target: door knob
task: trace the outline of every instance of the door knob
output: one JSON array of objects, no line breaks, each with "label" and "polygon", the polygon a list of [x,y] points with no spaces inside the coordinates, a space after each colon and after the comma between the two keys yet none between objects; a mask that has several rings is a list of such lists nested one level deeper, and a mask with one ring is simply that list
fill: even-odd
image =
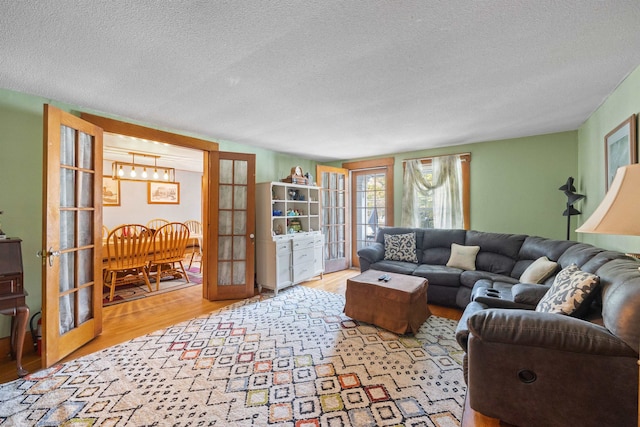
[{"label": "door knob", "polygon": [[61,253],[60,251],[54,251],[52,247],[51,246],[47,252],[45,252],[42,250],[38,251],[36,255],[40,258],[48,258],[49,260],[49,265],[52,266],[53,264],[53,257],[58,257],[62,254]]}]

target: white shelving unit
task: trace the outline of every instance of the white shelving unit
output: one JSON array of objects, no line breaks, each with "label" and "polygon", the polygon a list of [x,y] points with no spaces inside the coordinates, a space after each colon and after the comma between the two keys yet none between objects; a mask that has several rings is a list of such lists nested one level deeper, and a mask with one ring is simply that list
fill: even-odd
[{"label": "white shelving unit", "polygon": [[274,290],[275,295],[281,289],[323,274],[323,237],[321,233],[320,208],[320,187],[278,182],[257,183],[256,192],[256,238],[256,253],[257,283],[260,291],[262,287]]}]

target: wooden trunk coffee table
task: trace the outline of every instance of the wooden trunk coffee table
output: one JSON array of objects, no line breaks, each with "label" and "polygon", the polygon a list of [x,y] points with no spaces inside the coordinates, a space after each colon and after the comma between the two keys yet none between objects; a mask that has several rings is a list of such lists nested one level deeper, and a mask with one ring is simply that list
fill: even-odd
[{"label": "wooden trunk coffee table", "polygon": [[[431,314],[427,305],[427,293],[428,281],[420,277],[370,270],[368,270],[359,275],[347,280],[345,314],[353,319],[376,325],[398,334],[415,333]],[[387,274],[391,279],[388,281],[378,280],[380,276]]]}]

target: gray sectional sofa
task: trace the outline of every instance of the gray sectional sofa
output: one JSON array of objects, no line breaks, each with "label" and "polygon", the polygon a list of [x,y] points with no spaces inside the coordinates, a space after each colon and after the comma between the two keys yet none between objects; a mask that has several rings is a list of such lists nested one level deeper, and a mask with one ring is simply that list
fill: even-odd
[{"label": "gray sectional sofa", "polygon": [[[358,251],[361,271],[372,269],[424,277],[429,280],[428,303],[463,308],[464,312],[458,326],[456,338],[465,352],[464,365],[470,406],[478,412],[518,426],[630,426],[638,424],[638,356],[640,341],[640,262],[621,253],[577,242],[522,235],[460,230],[413,229],[390,227],[380,230],[374,243]],[[572,315],[534,311],[555,280],[558,273],[572,264],[600,279],[597,287]],[[385,259],[385,235],[397,235],[415,233],[416,262]],[[530,265],[543,256],[557,263],[557,268],[541,283],[520,283],[520,278]],[[452,244],[479,247],[475,260],[475,270],[449,267]]]}]

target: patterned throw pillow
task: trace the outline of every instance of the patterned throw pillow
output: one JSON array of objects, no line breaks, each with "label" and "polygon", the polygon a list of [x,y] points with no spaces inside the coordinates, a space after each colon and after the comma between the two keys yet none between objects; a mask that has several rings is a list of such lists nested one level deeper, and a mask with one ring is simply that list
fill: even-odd
[{"label": "patterned throw pillow", "polygon": [[597,286],[599,282],[599,277],[593,274],[581,271],[574,263],[559,272],[556,277],[553,284],[537,305],[535,311],[571,315],[576,311],[587,297]]},{"label": "patterned throw pillow", "polygon": [[408,233],[406,234],[384,234],[385,248],[385,260],[405,261],[407,262],[418,263],[416,251],[416,233]]},{"label": "patterned throw pillow", "polygon": [[475,261],[481,246],[465,246],[452,243],[451,248],[451,254],[446,266],[449,267],[458,268],[464,270],[472,271],[476,270]]},{"label": "patterned throw pillow", "polygon": [[545,255],[536,260],[526,268],[519,279],[521,283],[539,284],[551,276],[556,269],[558,264],[556,262],[550,261]]}]

